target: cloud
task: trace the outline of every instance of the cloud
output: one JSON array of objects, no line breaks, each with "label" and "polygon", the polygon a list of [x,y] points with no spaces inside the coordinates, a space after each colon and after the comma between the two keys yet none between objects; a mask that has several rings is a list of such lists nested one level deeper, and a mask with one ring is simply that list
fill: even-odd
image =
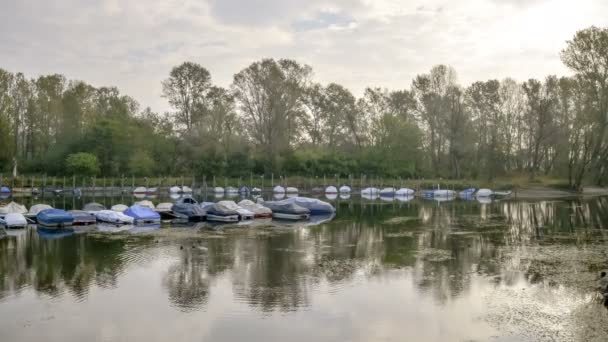
[{"label": "cloud", "polygon": [[559,61],[559,52],[577,30],[593,25],[608,26],[608,3],[604,1],[534,0],[465,0],[461,1],[431,0],[402,1],[398,0],[203,0],[147,0],[144,4],[136,0],[55,0],[4,1],[0,6],[0,67],[12,71],[21,71],[32,77],[56,72],[97,85],[116,85],[125,93],[133,96],[143,105],[161,111],[168,109],[168,104],[160,97],[162,81],[172,67],[184,61],[194,61],[208,68],[217,84],[229,87],[234,74],[255,60],[267,57],[288,57],[313,66],[317,80],[324,83],[337,81],[360,95],[366,86],[383,86],[391,88],[407,88],[416,74],[427,72],[434,64],[445,63],[455,67],[462,83],[509,76],[522,80],[554,73],[561,74],[568,72]]}]

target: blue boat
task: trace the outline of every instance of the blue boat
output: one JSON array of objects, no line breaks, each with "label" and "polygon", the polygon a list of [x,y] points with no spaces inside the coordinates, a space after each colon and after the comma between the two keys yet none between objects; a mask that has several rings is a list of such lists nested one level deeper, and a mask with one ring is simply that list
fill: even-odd
[{"label": "blue boat", "polygon": [[125,210],[124,214],[133,218],[135,224],[160,223],[160,214],[152,209],[138,205],[134,205]]},{"label": "blue boat", "polygon": [[73,216],[69,213],[63,210],[57,209],[47,209],[38,213],[36,217],[38,224],[47,227],[55,227],[60,228],[65,227],[69,227],[73,225],[74,220]]},{"label": "blue boat", "polygon": [[1,187],[0,188],[0,193],[3,194],[9,194],[11,193],[11,189],[9,187],[3,186]]},{"label": "blue boat", "polygon": [[476,189],[474,188],[469,188],[459,192],[459,197],[464,200],[470,200],[474,199],[474,195],[476,191]]}]

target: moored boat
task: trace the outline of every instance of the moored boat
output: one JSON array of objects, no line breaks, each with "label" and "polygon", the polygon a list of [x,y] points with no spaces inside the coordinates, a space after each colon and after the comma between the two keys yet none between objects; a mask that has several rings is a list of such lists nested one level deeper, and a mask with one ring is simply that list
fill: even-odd
[{"label": "moored boat", "polygon": [[67,212],[73,217],[73,225],[76,226],[82,226],[96,224],[97,220],[94,214],[81,210],[71,210]]},{"label": "moored boat", "polygon": [[143,200],[141,201],[135,202],[134,205],[136,205],[149,208],[150,209],[155,209],[154,203],[148,200]]},{"label": "moored boat", "polygon": [[339,188],[339,192],[342,194],[350,193],[352,191],[351,187],[347,186],[348,185],[344,185]]},{"label": "moored boat", "polygon": [[186,203],[177,203],[172,206],[170,212],[172,212],[176,218],[187,220],[194,222],[199,222],[205,220],[207,212],[198,204]]},{"label": "moored boat", "polygon": [[134,218],[124,214],[125,213],[109,210],[102,210],[93,212],[96,217],[98,221],[116,224],[134,224]]},{"label": "moored boat", "polygon": [[278,185],[273,188],[273,192],[276,194],[285,194],[285,188],[279,185]]},{"label": "moored boat", "polygon": [[84,204],[83,210],[89,212],[94,212],[99,211],[106,210],[106,207],[99,203],[93,202],[85,205]]},{"label": "moored boat", "polygon": [[0,225],[2,225],[7,229],[14,229],[25,228],[28,224],[27,220],[23,214],[19,213],[8,213],[2,218],[0,218]]},{"label": "moored boat", "polygon": [[392,197],[394,196],[396,191],[395,188],[389,187],[385,188],[384,187],[381,191],[380,189],[380,196],[383,197]]},{"label": "moored boat", "polygon": [[272,216],[272,210],[260,204],[254,202],[246,199],[239,202],[238,205],[239,206],[252,212],[253,212],[255,218],[271,218]]},{"label": "moored boat", "polygon": [[232,202],[230,201],[221,201],[206,208],[206,215],[207,221],[219,222],[223,222],[230,223],[239,221],[239,213],[231,207],[226,205],[226,202]]},{"label": "moored boat", "polygon": [[410,188],[399,188],[395,193],[396,196],[412,196],[415,194],[415,190],[414,190]]},{"label": "moored boat", "polygon": [[146,187],[137,187],[133,190],[133,194],[138,194],[143,195],[147,193],[148,192]]},{"label": "moored boat", "polygon": [[338,193],[338,189],[334,186],[329,186],[325,189],[325,193],[328,194],[336,194]]},{"label": "moored boat", "polygon": [[475,195],[477,197],[489,197],[493,196],[494,192],[492,190],[488,189],[486,189],[482,188],[477,191]]},{"label": "moored boat", "polygon": [[121,213],[128,209],[128,206],[123,204],[116,204],[111,207],[110,210],[118,212],[122,212]]},{"label": "moored boat", "polygon": [[73,225],[74,220],[73,216],[69,213],[63,210],[59,209],[46,209],[39,212],[36,217],[38,224],[49,228],[56,228],[69,227]]},{"label": "moored boat", "polygon": [[15,202],[11,202],[6,205],[2,207],[0,207],[0,216],[3,216],[12,213],[19,213],[23,215],[27,213],[28,212],[26,207]]},{"label": "moored boat", "polygon": [[262,202],[262,204],[272,210],[273,218],[277,219],[290,220],[306,220],[310,218],[310,210],[306,208],[300,206],[289,199],[281,201],[274,201]]},{"label": "moored boat", "polygon": [[132,217],[135,224],[141,224],[160,223],[160,214],[150,208],[139,205],[133,205],[127,209],[124,213],[124,215]]}]

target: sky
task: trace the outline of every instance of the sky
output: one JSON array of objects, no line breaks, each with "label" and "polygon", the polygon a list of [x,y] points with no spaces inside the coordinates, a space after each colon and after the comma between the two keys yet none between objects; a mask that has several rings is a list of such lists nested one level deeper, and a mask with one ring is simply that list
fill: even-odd
[{"label": "sky", "polygon": [[210,71],[215,84],[229,88],[235,73],[262,58],[290,58],[313,67],[315,80],[324,84],[334,82],[344,85],[359,96],[367,86],[395,89],[409,88],[414,76],[428,72],[435,64],[448,64],[456,69],[460,83],[466,85],[474,81],[510,77],[522,81],[532,77],[542,78],[549,74],[566,75],[570,73],[561,63],[559,53],[578,30],[591,26],[608,26],[608,0],[322,0],[0,0],[0,68],[34,77],[43,74],[60,73],[71,79],[82,80],[95,86],[115,86],[140,102],[141,106],[162,112],[171,109],[161,94],[161,81],[167,77],[171,68],[185,61],[197,62]]}]

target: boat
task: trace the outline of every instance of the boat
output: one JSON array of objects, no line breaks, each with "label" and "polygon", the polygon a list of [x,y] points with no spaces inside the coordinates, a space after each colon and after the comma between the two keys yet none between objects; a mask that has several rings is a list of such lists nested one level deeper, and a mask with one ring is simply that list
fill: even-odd
[{"label": "boat", "polygon": [[320,200],[315,198],[301,197],[290,198],[285,200],[285,202],[291,202],[309,210],[311,215],[320,215],[331,214],[335,213],[335,208],[329,203]]},{"label": "boat", "polygon": [[239,193],[239,189],[230,186],[225,188],[225,193],[228,194],[237,194]]},{"label": "boat", "polygon": [[339,188],[339,192],[342,194],[350,193],[352,190],[349,186],[345,185],[344,185]]},{"label": "boat", "polygon": [[148,209],[153,209],[155,208],[154,203],[148,200],[141,200],[143,201],[135,202],[134,205],[150,208]]},{"label": "boat", "polygon": [[106,210],[106,207],[99,203],[93,202],[85,205],[84,205],[83,209],[84,211],[93,212],[99,211]]},{"label": "boat", "polygon": [[111,207],[110,210],[118,212],[122,212],[121,213],[128,209],[128,206],[123,204],[116,204]]},{"label": "boat", "polygon": [[459,192],[458,195],[461,199],[469,199],[473,197],[476,191],[476,189],[474,188],[469,188]]},{"label": "boat", "polygon": [[380,196],[383,197],[392,197],[395,195],[396,189],[392,187],[388,187],[386,188],[382,188],[384,189],[380,190]]},{"label": "boat", "polygon": [[50,209],[54,209],[49,205],[45,204],[37,204],[32,206],[26,215],[29,218],[36,220],[38,213],[44,210]]},{"label": "boat", "polygon": [[489,197],[493,196],[494,192],[492,190],[488,189],[487,189],[481,188],[483,189],[479,189],[476,193],[475,196],[479,198],[480,197]]},{"label": "boat", "polygon": [[273,193],[278,194],[285,194],[285,188],[279,185],[278,185],[273,188]]},{"label": "boat", "polygon": [[262,191],[262,189],[257,187],[253,187],[255,188],[252,188],[251,192],[254,193],[261,193]]},{"label": "boat", "polygon": [[495,191],[494,194],[495,196],[500,197],[507,197],[511,196],[512,192],[510,191]]},{"label": "boat", "polygon": [[133,205],[127,209],[123,214],[132,217],[135,224],[143,224],[160,223],[160,214],[148,207],[143,206],[139,205]]},{"label": "boat", "polygon": [[334,186],[328,186],[325,190],[325,194],[336,194],[338,193],[338,189]]},{"label": "boat", "polygon": [[252,191],[246,186],[241,186],[238,191],[242,196],[247,196]]},{"label": "boat", "polygon": [[310,218],[310,210],[299,205],[292,201],[292,199],[286,199],[288,200],[276,201],[272,201],[262,202],[261,204],[268,208],[272,210],[273,218],[277,219],[290,220],[306,220]]},{"label": "boat", "polygon": [[71,210],[67,212],[73,217],[73,225],[76,226],[82,226],[95,224],[97,221],[95,215],[89,212],[84,211],[80,210]]},{"label": "boat", "polygon": [[162,202],[164,203],[160,203],[156,206],[155,210],[160,213],[164,213],[171,212],[174,205],[173,203],[167,202]]},{"label": "boat", "polygon": [[395,192],[395,196],[412,196],[415,194],[415,190],[408,188],[401,188],[396,191]]},{"label": "boat", "polygon": [[133,194],[144,194],[144,195],[148,193],[147,188],[143,187],[137,187],[133,190]]},{"label": "boat", "polygon": [[125,213],[109,210],[102,210],[93,212],[96,217],[98,221],[116,224],[134,224],[134,218],[124,214]]},{"label": "boat", "polygon": [[444,190],[438,189],[440,190],[434,190],[433,193],[433,198],[451,198],[456,196],[456,192],[452,190]]},{"label": "boat", "polygon": [[193,192],[193,191],[190,187],[186,186],[183,186],[182,189],[182,193],[187,194],[192,194]]},{"label": "boat", "polygon": [[230,206],[225,205],[229,202],[235,203],[231,201],[221,201],[206,208],[207,217],[207,221],[220,222],[227,222],[225,223],[238,222],[239,220],[239,213]]},{"label": "boat", "polygon": [[381,191],[377,188],[373,187],[370,187],[363,189],[361,192],[362,195],[378,195],[380,192]]},{"label": "boat", "polygon": [[254,212],[251,211],[247,209],[243,208],[238,205],[233,201],[221,201],[216,204],[218,204],[222,206],[228,210],[234,210],[238,215],[240,221],[252,220],[255,216]]},{"label": "boat", "polygon": [[8,213],[2,218],[0,218],[0,225],[2,225],[7,229],[12,229],[25,228],[28,224],[27,220],[23,214],[19,213]]},{"label": "boat", "polygon": [[289,194],[297,194],[299,192],[298,188],[294,187],[287,187],[286,189],[286,193]]},{"label": "boat", "polygon": [[209,208],[215,204],[214,202],[202,202],[198,204],[202,209],[206,209],[205,210]]},{"label": "boat", "polygon": [[225,192],[224,189],[225,188],[219,187],[215,187],[213,190],[214,193],[217,194],[223,194]]},{"label": "boat", "polygon": [[6,186],[1,186],[0,189],[0,194],[11,194],[12,192],[10,188]]},{"label": "boat", "polygon": [[158,188],[156,187],[150,187],[152,188],[147,188],[146,190],[146,194],[148,195],[157,194],[158,192]]},{"label": "boat", "polygon": [[60,228],[73,226],[74,218],[70,213],[60,209],[46,209],[39,212],[36,217],[38,224],[45,227],[49,227]]},{"label": "boat", "polygon": [[254,202],[250,200],[244,199],[238,203],[238,206],[245,209],[250,211],[254,213],[254,218],[271,218],[272,216],[272,210],[260,204]]},{"label": "boat", "polygon": [[26,207],[15,202],[11,202],[6,205],[7,206],[0,207],[0,216],[3,216],[12,213],[16,213],[25,214],[28,212]]},{"label": "boat", "polygon": [[170,193],[175,194],[183,192],[181,188],[177,186],[174,186],[169,189],[169,190]]},{"label": "boat", "polygon": [[207,214],[205,210],[201,206],[197,204],[187,203],[177,203],[171,206],[170,211],[178,218],[194,222],[199,222],[205,219]]}]

